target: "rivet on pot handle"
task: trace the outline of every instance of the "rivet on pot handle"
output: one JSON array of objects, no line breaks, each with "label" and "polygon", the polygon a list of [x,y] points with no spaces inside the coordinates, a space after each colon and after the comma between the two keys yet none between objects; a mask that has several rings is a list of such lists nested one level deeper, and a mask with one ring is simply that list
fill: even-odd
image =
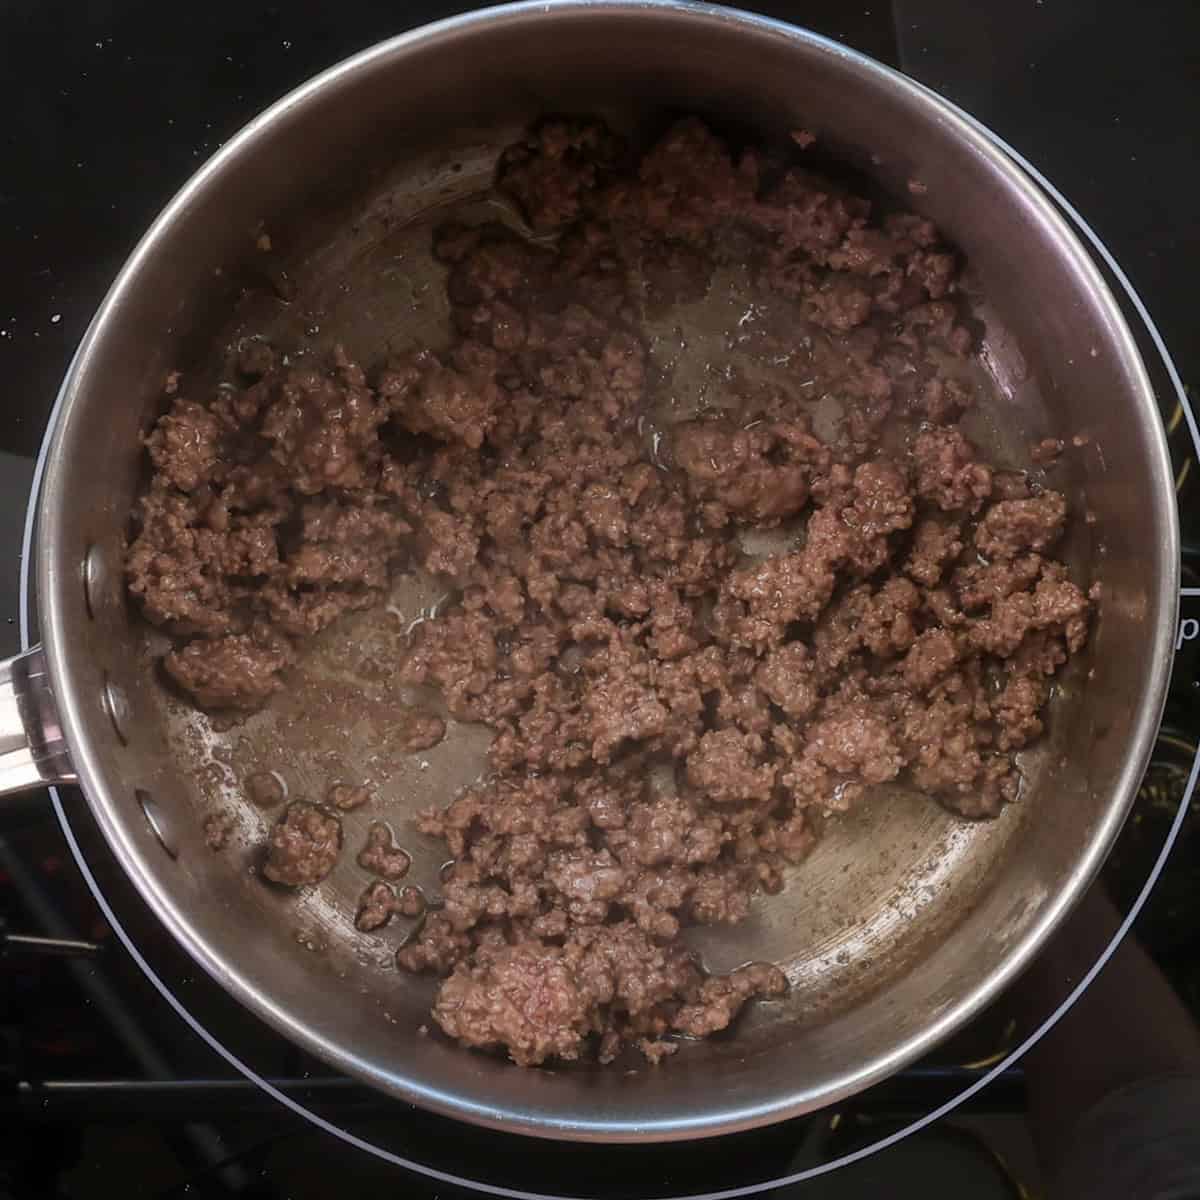
[{"label": "rivet on pot handle", "polygon": [[50,689],[44,653],[39,645],[22,654],[0,662],[0,796],[54,784],[75,783],[76,778],[61,731],[56,707]]}]

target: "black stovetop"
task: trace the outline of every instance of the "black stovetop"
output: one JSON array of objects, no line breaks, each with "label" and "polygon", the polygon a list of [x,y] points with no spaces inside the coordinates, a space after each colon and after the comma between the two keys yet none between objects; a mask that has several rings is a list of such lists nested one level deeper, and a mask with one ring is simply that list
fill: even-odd
[{"label": "black stovetop", "polygon": [[[179,185],[248,118],[314,72],[392,33],[457,10],[455,5],[368,0],[212,1],[175,7],[141,0],[11,0],[0,15],[0,367],[6,411],[0,422],[0,557],[0,653],[17,651],[20,537],[33,465],[57,386],[88,320],[136,238]],[[413,1179],[316,1131],[244,1082],[185,1025],[114,940],[78,873],[45,800],[6,801],[0,821],[0,914],[12,932],[68,932],[104,946],[98,959],[57,960],[10,952],[0,972],[0,1129],[0,1197],[12,1177],[13,1195],[94,1197],[126,1189],[135,1157],[138,1195],[324,1196],[333,1188],[402,1186],[409,1196],[456,1195],[452,1188]],[[1186,379],[1200,376],[1200,345],[1192,335],[1195,264],[1200,264],[1194,98],[1200,79],[1200,8],[1190,0],[1147,0],[1134,11],[1116,0],[795,0],[749,6],[808,26],[900,67],[972,111],[1045,171],[1097,228],[1148,302]],[[235,1053],[343,1126],[455,1174],[544,1190],[573,1187],[620,1196],[681,1194],[755,1182],[862,1144],[949,1100],[1016,1038],[1003,1002],[927,1062],[833,1112],[737,1139],[680,1150],[582,1152],[488,1136],[381,1099],[334,1078],[241,1011],[174,949],[126,885],[79,805],[68,799],[73,827],[106,894],[163,978]],[[1155,769],[1109,872],[1110,890],[1127,905],[1160,848],[1200,726],[1194,639],[1182,643]],[[1200,835],[1189,825],[1138,930],[1193,1008],[1200,1008],[1197,943]],[[1195,467],[1184,421],[1173,426],[1188,574],[1200,543]],[[971,1100],[972,1113],[1021,1113],[1020,1069],[1011,1069]],[[1200,618],[1200,598],[1185,601],[1185,618]]]}]

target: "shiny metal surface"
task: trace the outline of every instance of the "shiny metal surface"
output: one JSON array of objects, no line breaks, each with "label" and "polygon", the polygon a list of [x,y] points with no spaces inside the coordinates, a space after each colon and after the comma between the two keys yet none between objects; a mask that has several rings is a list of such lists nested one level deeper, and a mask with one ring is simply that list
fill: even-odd
[{"label": "shiny metal surface", "polygon": [[[993,998],[1019,971],[1094,874],[1127,812],[1158,723],[1169,667],[1178,589],[1178,537],[1171,479],[1155,403],[1135,347],[1107,289],[1071,234],[1023,175],[944,106],[898,75],[831,43],[764,20],[700,6],[568,3],[496,9],[442,23],[375,48],[307,84],[250,125],[188,184],[139,245],[95,319],[67,380],[41,496],[36,558],[49,677],[80,782],[116,855],[166,925],[221,984],[284,1032],[344,1070],[417,1103],[510,1131],[602,1140],[650,1140],[710,1135],[799,1114],[860,1089],[921,1054]],[[424,769],[389,763],[366,701],[346,707],[345,664],[366,645],[386,651],[399,633],[378,615],[331,630],[305,665],[296,705],[248,725],[240,750],[165,695],[153,670],[154,640],[126,603],[117,572],[84,571],[84,562],[116,562],[142,467],[138,435],[153,418],[168,370],[202,370],[214,347],[239,331],[296,332],[312,323],[369,359],[396,339],[431,337],[442,316],[421,283],[432,269],[416,235],[423,212],[470,194],[513,131],[541,110],[601,111],[633,133],[670,110],[700,111],[721,128],[774,141],[801,126],[900,201],[926,211],[967,254],[972,283],[987,299],[981,364],[995,391],[978,433],[1015,466],[1032,436],[1082,436],[1067,488],[1079,513],[1066,554],[1103,592],[1093,643],[1061,683],[1046,741],[1026,763],[1027,793],[996,822],[967,825],[918,797],[893,793],[837,823],[781,896],[761,898],[749,923],[698,943],[711,966],[757,957],[779,960],[794,985],[787,1001],[758,1008],[732,1038],[689,1047],[663,1070],[519,1069],[415,1034],[425,1020],[430,986],[386,967],[396,939],[348,936],[361,878],[347,861],[324,886],[298,898],[267,890],[250,874],[257,817],[239,809],[243,843],[234,855],[214,856],[204,845],[200,819],[228,786],[226,772],[284,745],[293,787],[316,788],[332,752],[350,767],[384,772],[392,826],[469,778],[480,736],[467,729]],[[403,618],[433,601],[401,582],[394,605]],[[149,796],[177,857],[166,854],[138,796]],[[266,229],[279,256],[264,262],[258,237]],[[118,738],[110,710],[114,693],[124,702]]]},{"label": "shiny metal surface", "polygon": [[75,778],[51,694],[44,654],[39,646],[29,651],[0,662],[0,796],[22,792],[51,783],[73,783]]}]

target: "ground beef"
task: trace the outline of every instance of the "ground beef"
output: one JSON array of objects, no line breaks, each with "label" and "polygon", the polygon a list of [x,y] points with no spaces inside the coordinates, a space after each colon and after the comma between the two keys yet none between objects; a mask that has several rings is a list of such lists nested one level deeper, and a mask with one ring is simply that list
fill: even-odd
[{"label": "ground beef", "polygon": [[293,661],[294,653],[282,638],[234,634],[213,641],[197,640],[167,654],[164,663],[167,673],[202,706],[211,709],[257,709],[283,686],[278,673]]},{"label": "ground beef", "polygon": [[819,454],[805,454],[806,450],[829,453],[802,425],[793,432],[762,424],[743,430],[718,421],[681,422],[673,431],[672,448],[675,460],[687,479],[689,493],[698,503],[715,502],[718,507],[707,511],[706,516],[711,523],[723,524],[724,510],[764,528],[800,511],[807,503],[811,470],[810,456],[820,461]]},{"label": "ground beef", "polygon": [[354,926],[361,932],[372,932],[384,926],[398,909],[399,903],[394,889],[386,881],[378,880],[369,885],[364,891],[358,903]]},{"label": "ground beef", "polygon": [[151,461],[164,482],[185,493],[193,492],[209,479],[218,468],[222,447],[221,427],[216,417],[205,405],[186,399],[176,401],[169,412],[161,419],[145,442]]},{"label": "ground beef", "polygon": [[432,913],[427,918],[416,937],[405,943],[397,953],[397,963],[401,968],[414,972],[431,972],[440,975],[448,974],[455,964],[472,952],[472,939],[465,933],[455,930],[448,919],[439,913]]},{"label": "ground beef", "polygon": [[706,1037],[727,1027],[747,1000],[753,997],[775,998],[783,995],[787,989],[787,978],[779,968],[768,964],[751,964],[740,968],[726,976],[709,978],[701,984],[694,998],[682,1006],[672,1018],[673,1028],[691,1037]]},{"label": "ground beef", "polygon": [[930,500],[943,510],[962,510],[976,511],[992,491],[992,473],[990,468],[979,462],[975,450],[959,430],[952,427],[940,427],[922,432],[916,439],[912,451],[916,474],[916,492],[923,499]]},{"label": "ground beef", "polygon": [[1044,466],[1054,465],[1065,449],[1065,442],[1057,438],[1045,438],[1030,447],[1030,457],[1034,463]]},{"label": "ground beef", "polygon": [[205,843],[209,848],[215,851],[224,849],[227,845],[235,827],[235,820],[233,814],[225,809],[214,811],[204,818],[203,827]]},{"label": "ground beef", "polygon": [[839,695],[824,703],[820,713],[807,727],[801,740],[799,754],[792,758],[782,775],[782,784],[794,794],[800,804],[817,804],[832,810],[848,808],[863,795],[867,786],[887,782],[896,778],[904,764],[904,757],[888,712],[864,697],[845,703]]},{"label": "ground beef", "polygon": [[501,157],[497,180],[499,190],[514,199],[533,228],[539,230],[559,229],[577,219],[583,206],[594,197],[598,179],[620,156],[623,149],[621,141],[596,122],[549,120],[539,124],[526,139],[506,149]]},{"label": "ground beef", "polygon": [[336,809],[343,811],[350,811],[360,808],[371,800],[371,790],[365,786],[340,783],[334,783],[328,790],[326,796],[326,803]]},{"label": "ground beef", "polygon": [[410,714],[403,723],[402,734],[402,745],[407,752],[414,753],[431,748],[441,742],[446,732],[445,722],[434,714],[416,710]]},{"label": "ground beef", "polygon": [[539,942],[526,942],[478,951],[472,965],[460,964],[439,990],[432,1015],[446,1033],[472,1047],[504,1046],[514,1063],[535,1066],[550,1057],[573,1059],[579,1056],[585,1037],[594,1030],[593,1008],[559,948]]},{"label": "ground beef", "polygon": [[1010,559],[1025,551],[1042,552],[1052,547],[1063,531],[1067,510],[1065,497],[1057,491],[1047,491],[1031,499],[1003,500],[996,504],[984,515],[975,532],[975,546],[987,558]]},{"label": "ground beef", "polygon": [[651,1061],[658,1061],[673,1049],[661,1036],[672,1031],[701,1037],[726,1027],[747,1000],[754,996],[778,997],[786,990],[786,979],[776,967],[755,963],[725,976],[705,979],[691,959],[676,947],[659,947],[631,925],[584,928],[568,937],[561,947],[538,941],[488,943],[478,949],[471,964],[460,963],[441,988],[432,1015],[445,1032],[474,1047],[504,1047],[516,1063],[535,1066],[549,1058],[578,1059],[590,1035],[603,1032],[599,1052],[602,1061],[611,1059],[622,1039],[636,1042]]},{"label": "ground beef", "polygon": [[169,676],[203,708],[236,712],[257,710],[282,686],[279,674],[295,660],[294,641],[312,635],[344,613],[382,600],[390,566],[404,553],[411,529],[391,499],[377,492],[384,458],[378,430],[392,415],[388,404],[367,386],[362,371],[338,352],[328,370],[278,365],[274,357],[261,361],[262,375],[242,390],[224,389],[206,406],[179,395],[146,440],[154,475],[135,512],[135,534],[125,558],[129,587],[150,620],[165,627],[180,643],[163,660]]},{"label": "ground beef", "polygon": [[[962,364],[973,346],[956,255],[923,217],[883,213],[836,181],[751,148],[735,152],[698,120],[676,122],[639,160],[597,121],[547,120],[501,157],[496,186],[541,237],[527,241],[507,226],[446,224],[434,235],[451,314],[448,343],[383,362],[371,376],[341,354],[297,367],[260,341],[245,344],[237,377],[206,403],[176,378],[167,411],[146,439],[153,477],[136,511],[125,571],[145,615],[176,639],[165,669],[202,707],[247,711],[268,702],[303,641],[348,611],[383,601],[390,573],[412,567],[433,574],[451,598],[413,631],[398,669],[401,683],[437,687],[451,717],[491,727],[490,772],[416,826],[448,851],[439,902],[391,886],[410,866],[386,824],[372,824],[358,864],[378,875],[358,902],[357,927],[379,930],[397,913],[418,919],[396,956],[400,967],[441,977],[432,1016],[449,1036],[529,1065],[590,1054],[607,1063],[629,1044],[657,1063],[686,1038],[724,1030],[747,1000],[782,996],[787,980],[766,963],[708,977],[683,947],[687,924],[743,921],[757,891],[776,892],[814,844],[822,814],[873,801],[878,786],[901,782],[971,818],[993,816],[1021,790],[1013,753],[1042,734],[1052,677],[1086,640],[1092,602],[1049,554],[1067,524],[1066,499],[1020,471],[992,469],[956,423],[975,399]],[[638,318],[703,297],[718,265],[734,261],[760,291],[796,307],[770,352],[807,364],[793,388],[760,388],[725,372],[704,410],[676,416]],[[271,832],[265,877],[294,886],[322,878],[339,853],[338,820],[295,802]],[[400,721],[399,742],[417,752],[447,732],[442,718],[416,710]],[[837,398],[845,419],[828,441],[814,435],[808,396]],[[334,811],[366,803],[367,789],[337,783],[326,798]],[[748,553],[753,537],[773,529],[774,551]],[[262,805],[284,799],[264,782]]]},{"label": "ground beef", "polygon": [[281,819],[273,826],[268,839],[263,875],[274,883],[295,887],[318,882],[332,870],[340,852],[342,837],[340,821],[313,805],[300,800],[289,805]]},{"label": "ground beef", "polygon": [[411,864],[411,856],[403,849],[394,845],[393,833],[389,826],[381,822],[374,822],[369,827],[365,846],[358,854],[357,861],[360,866],[390,881],[398,880],[406,874]]},{"label": "ground beef", "polygon": [[947,565],[955,561],[962,552],[963,544],[960,524],[943,518],[930,516],[919,521],[914,528],[912,545],[904,567],[905,572],[916,582],[928,588],[934,587],[938,584]]},{"label": "ground beef", "polygon": [[687,761],[686,777],[689,784],[717,804],[751,801],[772,794],[777,768],[774,764],[762,761],[763,743],[759,735],[742,733],[736,729],[723,729],[706,732]]},{"label": "ground beef", "polygon": [[1024,555],[1014,558],[987,563],[967,563],[953,573],[952,582],[964,611],[975,611],[993,606],[1007,597],[1028,590],[1040,578],[1045,562],[1039,555]]},{"label": "ground beef", "polygon": [[783,645],[765,655],[756,670],[755,681],[764,694],[790,718],[801,719],[808,717],[817,706],[820,690],[813,660],[804,642],[794,641]]}]

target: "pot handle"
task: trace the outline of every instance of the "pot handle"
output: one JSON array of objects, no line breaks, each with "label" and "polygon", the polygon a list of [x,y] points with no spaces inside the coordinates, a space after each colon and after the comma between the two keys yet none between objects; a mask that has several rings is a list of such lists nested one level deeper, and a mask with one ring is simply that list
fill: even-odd
[{"label": "pot handle", "polygon": [[23,653],[0,662],[0,796],[51,785],[75,783],[77,778],[64,741],[54,700],[50,688],[44,652],[41,646],[36,646]]}]

